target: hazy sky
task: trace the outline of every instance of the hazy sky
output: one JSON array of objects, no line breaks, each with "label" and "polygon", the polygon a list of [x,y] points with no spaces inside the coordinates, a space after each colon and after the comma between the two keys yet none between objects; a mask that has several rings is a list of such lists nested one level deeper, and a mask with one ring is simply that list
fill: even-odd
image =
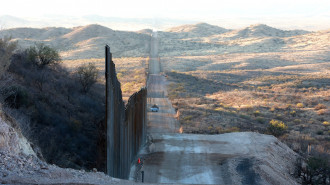
[{"label": "hazy sky", "polygon": [[174,17],[192,18],[197,17],[210,18],[223,15],[243,16],[260,15],[272,16],[285,15],[314,15],[322,13],[330,13],[330,0],[106,0],[51,0],[6,0],[1,3],[0,10],[1,14],[7,14],[19,16],[37,16],[47,14],[76,15],[81,15],[96,14],[105,16],[128,17],[167,17],[176,18]]},{"label": "hazy sky", "polygon": [[192,20],[217,22],[230,24],[231,21],[258,23],[271,23],[272,20],[275,24],[291,24],[292,21],[298,24],[312,25],[317,23],[323,25],[330,26],[330,0],[106,0],[47,0],[5,0],[1,2],[0,11],[0,15],[10,15],[20,17],[41,17],[45,15],[68,15],[72,16],[97,15],[113,17],[135,18],[174,18]]}]

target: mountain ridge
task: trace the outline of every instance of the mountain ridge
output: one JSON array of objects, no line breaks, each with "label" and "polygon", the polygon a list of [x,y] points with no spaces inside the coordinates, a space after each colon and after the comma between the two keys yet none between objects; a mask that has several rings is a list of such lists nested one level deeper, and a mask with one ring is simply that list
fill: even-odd
[{"label": "mountain ridge", "polygon": [[230,33],[227,34],[231,35],[230,34],[236,35],[232,38],[238,38],[257,37],[288,37],[306,34],[311,32],[303,30],[283,30],[268,26],[269,25],[261,24],[254,24],[242,29],[234,30]]},{"label": "mountain ridge", "polygon": [[[160,55],[181,55],[188,52],[200,55],[211,54],[220,54],[226,52],[240,51],[245,52],[260,51],[277,51],[287,47],[288,44],[294,45],[298,42],[308,42],[303,38],[312,37],[320,37],[328,35],[330,30],[315,32],[310,32],[302,30],[282,30],[262,24],[254,25],[238,30],[231,30],[205,23],[200,23],[196,24],[184,25],[178,27],[174,27],[167,32],[159,31],[158,36],[161,42]],[[153,30],[149,29],[137,31],[126,31],[114,30],[99,24],[91,24],[89,25],[70,28],[58,27],[34,28],[16,28],[0,30],[0,37],[11,36],[15,42],[17,40],[22,48],[26,48],[37,42],[42,42],[59,50],[64,59],[102,58],[104,54],[102,48],[106,44],[112,45],[112,52],[119,57],[126,57],[147,56],[150,48],[150,41]],[[326,44],[326,41],[321,44]]]},{"label": "mountain ridge", "polygon": [[165,32],[180,33],[185,33],[190,32],[200,36],[208,36],[212,35],[221,34],[230,31],[230,30],[225,28],[214,25],[213,25],[206,23],[198,23],[196,24],[191,24],[183,25],[175,27],[170,28],[166,30],[165,31]]},{"label": "mountain ridge", "polygon": [[[150,18],[139,18],[129,17],[125,18],[121,17],[115,17],[101,16],[96,14],[92,14],[81,16],[68,16],[52,14],[47,14],[41,17],[20,17],[8,15],[0,15],[0,28],[8,28],[29,27],[40,28],[52,26],[71,28],[77,26],[97,23],[117,30],[124,30],[137,31],[148,27],[163,31],[172,27],[187,24],[195,24],[204,20],[198,19],[190,20],[182,18],[166,18],[162,17]],[[330,24],[321,20],[312,22],[310,17],[306,17],[306,22],[296,22],[294,18],[289,18],[284,22],[280,24],[283,20],[278,18],[274,19],[272,26],[287,30],[298,28],[298,27],[304,30],[313,31],[325,30],[330,28]],[[213,20],[210,23],[221,26],[222,24],[231,29],[240,29],[247,26],[252,23],[256,23],[260,22],[260,18],[248,19],[240,19],[231,18],[227,19]],[[323,15],[325,19],[329,19],[327,15]],[[268,19],[266,22],[271,23]]]}]

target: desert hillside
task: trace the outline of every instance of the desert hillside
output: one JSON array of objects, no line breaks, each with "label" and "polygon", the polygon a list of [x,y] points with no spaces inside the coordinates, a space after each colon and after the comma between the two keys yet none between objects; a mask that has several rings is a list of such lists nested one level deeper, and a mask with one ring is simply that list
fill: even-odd
[{"label": "desert hillside", "polygon": [[[41,42],[58,49],[63,60],[63,65],[45,69],[39,74],[22,52],[13,57],[6,84],[15,85],[20,93],[29,99],[17,110],[26,112],[37,129],[33,129],[35,139],[43,154],[51,162],[61,166],[79,168],[84,165],[90,170],[99,164],[90,162],[96,158],[101,161],[103,156],[98,156],[96,147],[102,146],[102,134],[95,131],[102,130],[104,79],[104,47],[107,43],[111,48],[124,96],[128,97],[146,83],[147,64],[156,59],[162,71],[160,76],[167,79],[166,86],[168,92],[167,97],[172,101],[165,101],[176,109],[175,116],[180,125],[180,132],[187,134],[221,134],[231,132],[254,132],[273,135],[286,144],[295,152],[299,153],[307,162],[313,157],[322,162],[318,167],[328,170],[330,155],[330,89],[330,30],[311,32],[300,30],[282,30],[261,24],[235,30],[228,29],[203,23],[179,26],[163,31],[154,32],[150,28],[134,32],[115,30],[96,24],[71,28],[51,27],[39,29],[33,28],[20,28],[1,30],[0,37],[9,36],[23,49]],[[99,79],[88,94],[82,94],[75,73],[77,66],[92,62],[99,71]],[[10,116],[20,117],[15,110]],[[63,149],[64,154],[53,155]],[[47,75],[47,81],[40,80]],[[269,157],[276,153],[271,151]],[[302,171],[297,177],[304,175]],[[65,159],[61,156],[71,156]],[[156,52],[158,56],[151,56]],[[10,101],[7,96],[4,100]],[[297,168],[302,166],[297,163]]]},{"label": "desert hillside", "polygon": [[[158,31],[158,36],[160,44],[159,53],[164,56],[208,55],[213,54],[260,52],[266,52],[285,51],[289,49],[310,49],[314,47],[326,47],[329,40],[329,30],[318,32],[309,32],[301,30],[294,30],[286,31],[270,27],[266,25],[252,25],[246,28],[235,30],[228,29],[203,23],[193,25],[185,25],[168,29],[165,31]],[[100,25],[93,24],[85,26],[71,28],[51,27],[39,29],[33,28],[17,28],[4,30],[0,31],[0,37],[6,36],[10,36],[15,40],[19,42],[20,46],[24,48],[28,47],[36,42],[43,42],[57,48],[61,53],[63,59],[103,58],[103,48],[105,44],[110,45],[113,55],[119,57],[143,57],[148,55],[149,51],[149,44],[152,33],[152,30],[146,29],[135,32],[121,31],[114,30]]]},{"label": "desert hillside", "polygon": [[11,36],[15,42],[16,40],[23,49],[30,46],[37,42],[43,42],[59,50],[64,59],[75,59],[98,58],[104,57],[103,48],[106,44],[111,45],[111,50],[114,55],[119,57],[124,56],[143,56],[147,55],[149,46],[150,36],[135,32],[116,31],[99,25],[86,25],[88,26],[76,27],[71,29],[63,28],[58,28],[52,27],[39,29],[31,28],[19,28],[4,30],[0,31],[0,37],[7,36]]},{"label": "desert hillside", "polygon": [[183,133],[218,134],[232,132],[252,131],[261,133],[274,135],[307,160],[318,159],[320,168],[327,169],[330,160],[330,132],[329,128],[330,116],[330,30],[314,32],[308,32],[300,30],[284,31],[264,25],[253,25],[247,28],[228,31],[224,33],[206,36],[196,37],[191,34],[183,39],[178,39],[165,32],[158,33],[162,68],[168,80],[169,97],[177,112]]},{"label": "desert hillside", "polygon": [[258,24],[256,25],[252,25],[246,28],[238,30],[235,30],[226,34],[226,37],[233,38],[239,38],[258,37],[288,37],[305,34],[309,32],[308,31],[300,30],[296,30],[286,31],[278,29],[262,24]]},{"label": "desert hillside", "polygon": [[179,35],[183,38],[192,37],[204,37],[208,36],[221,34],[226,32],[231,31],[217,26],[216,26],[205,23],[197,23],[199,24],[191,25],[184,25],[176,27],[171,28],[166,30],[165,32],[169,32],[170,33],[175,34],[175,33]]}]

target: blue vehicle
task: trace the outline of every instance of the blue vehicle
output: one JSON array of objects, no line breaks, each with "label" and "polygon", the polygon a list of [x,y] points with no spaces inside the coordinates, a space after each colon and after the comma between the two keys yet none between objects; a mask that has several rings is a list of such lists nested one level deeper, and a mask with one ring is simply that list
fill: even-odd
[{"label": "blue vehicle", "polygon": [[150,108],[151,112],[158,112],[159,111],[159,107],[155,104]]}]

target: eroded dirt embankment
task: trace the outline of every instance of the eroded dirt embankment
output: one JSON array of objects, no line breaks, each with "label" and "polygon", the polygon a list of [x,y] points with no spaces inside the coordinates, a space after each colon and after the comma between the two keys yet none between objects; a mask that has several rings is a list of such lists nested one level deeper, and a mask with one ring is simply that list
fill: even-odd
[{"label": "eroded dirt embankment", "polygon": [[132,182],[123,180],[115,179],[108,176],[101,172],[88,172],[81,170],[66,169],[53,165],[47,163],[39,159],[32,149],[30,145],[20,132],[19,127],[15,126],[14,120],[6,120],[4,114],[0,109],[0,183],[3,184],[132,184]]}]

